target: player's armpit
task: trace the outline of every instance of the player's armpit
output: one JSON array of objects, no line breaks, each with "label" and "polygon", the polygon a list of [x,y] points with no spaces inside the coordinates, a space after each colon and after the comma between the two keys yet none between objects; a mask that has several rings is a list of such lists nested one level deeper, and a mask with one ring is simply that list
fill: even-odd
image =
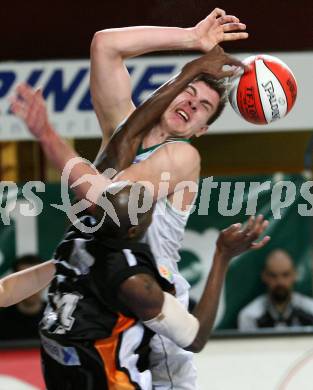
[{"label": "player's armpit", "polygon": [[153,277],[147,274],[138,274],[133,276],[132,276],[126,280],[120,285],[118,293],[118,298],[123,305],[124,305],[140,319],[144,321],[153,318],[158,315],[161,311],[164,299],[162,290]]}]

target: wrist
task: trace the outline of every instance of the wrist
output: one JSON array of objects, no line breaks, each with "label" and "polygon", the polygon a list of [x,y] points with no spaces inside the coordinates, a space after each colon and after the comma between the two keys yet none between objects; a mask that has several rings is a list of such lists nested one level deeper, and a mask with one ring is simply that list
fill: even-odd
[{"label": "wrist", "polygon": [[218,264],[220,264],[226,267],[227,268],[232,257],[227,250],[218,246],[217,245],[214,258],[214,262],[218,262]]},{"label": "wrist", "polygon": [[37,136],[37,140],[42,144],[48,143],[49,142],[51,137],[56,133],[48,122],[45,126],[45,129]]},{"label": "wrist", "polygon": [[202,72],[200,66],[199,68],[199,63],[198,58],[197,58],[185,64],[182,69],[183,76],[184,78],[188,77],[187,78],[192,80],[193,79],[200,75]]},{"label": "wrist", "polygon": [[189,47],[187,47],[191,50],[201,50],[201,43],[199,38],[195,27],[190,27],[192,28],[186,28],[185,31],[187,32],[189,40],[188,38],[188,41]]}]

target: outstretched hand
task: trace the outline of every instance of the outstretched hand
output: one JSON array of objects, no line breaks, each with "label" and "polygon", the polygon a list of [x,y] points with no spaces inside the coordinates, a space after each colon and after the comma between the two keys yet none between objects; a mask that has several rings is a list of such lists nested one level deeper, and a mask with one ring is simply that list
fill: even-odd
[{"label": "outstretched hand", "polygon": [[270,239],[270,237],[266,236],[258,242],[256,242],[264,232],[268,225],[268,221],[263,219],[265,218],[261,214],[257,217],[250,217],[245,227],[243,227],[241,223],[234,224],[227,228],[222,231],[219,236],[217,242],[217,248],[224,257],[230,260],[231,258],[239,255],[251,249],[259,249],[265,246]]},{"label": "outstretched hand", "polygon": [[42,93],[40,89],[35,90],[26,84],[22,83],[17,86],[16,91],[16,95],[11,100],[11,111],[23,120],[27,126],[29,130],[36,138],[40,139],[50,127],[46,106]]},{"label": "outstretched hand", "polygon": [[199,22],[196,26],[191,29],[195,37],[197,48],[204,52],[208,52],[216,45],[224,41],[230,41],[244,39],[248,38],[248,34],[246,31],[246,25],[240,22],[238,18],[232,15],[226,15],[225,11],[216,7],[205,19]]}]

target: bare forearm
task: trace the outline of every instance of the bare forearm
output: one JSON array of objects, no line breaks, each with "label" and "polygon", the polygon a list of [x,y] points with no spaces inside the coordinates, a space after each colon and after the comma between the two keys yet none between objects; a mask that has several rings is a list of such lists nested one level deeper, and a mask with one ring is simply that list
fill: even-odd
[{"label": "bare forearm", "polygon": [[[95,202],[100,194],[113,182],[104,176],[99,174],[97,170],[88,163],[88,161],[81,159],[72,147],[65,141],[50,127],[43,134],[39,140],[42,148],[46,156],[62,175],[66,175],[68,178],[68,183],[70,186],[85,175],[91,175],[96,176],[96,180],[93,180],[93,183],[88,182],[87,180],[74,187],[74,190],[79,199],[86,198],[87,193],[89,193],[89,200]],[[94,192],[88,192],[92,188]]]},{"label": "bare forearm", "polygon": [[92,50],[105,50],[106,52],[110,51],[112,55],[116,55],[125,58],[132,57],[151,52],[165,50],[184,50],[189,49],[194,50],[198,49],[198,42],[192,28],[165,27],[145,26],[138,26],[136,27],[130,27],[104,30],[97,32],[94,37],[92,45]]},{"label": "bare forearm", "polygon": [[46,157],[54,166],[58,171],[62,174],[64,168],[68,161],[73,158],[78,157],[78,155],[69,144],[65,141],[56,133],[52,127],[48,127],[39,140],[39,141]]},{"label": "bare forearm", "polygon": [[212,268],[207,281],[206,286],[200,300],[192,314],[198,319],[200,325],[198,333],[193,343],[188,349],[195,351],[200,351],[204,346],[209,337],[213,327],[219,302],[220,295],[227,270],[229,260],[225,259],[223,255],[217,250],[214,257]]},{"label": "bare forearm", "polygon": [[150,130],[155,123],[159,120],[161,116],[175,97],[185,89],[191,81],[192,82],[199,73],[199,69],[191,62],[183,67],[182,71],[164,84],[157,90],[133,112],[124,125],[121,126],[121,130],[127,131],[129,139],[143,133],[145,133]]},{"label": "bare forearm", "polygon": [[[103,193],[107,186],[111,184],[112,181],[102,175],[86,160],[79,157],[73,148],[62,139],[54,130],[49,121],[45,102],[41,90],[34,90],[29,86],[25,84],[19,84],[17,88],[17,95],[12,99],[11,110],[24,121],[30,131],[40,143],[43,150],[46,156],[59,171],[64,179],[66,184],[71,186],[75,184],[74,189],[79,198],[86,198],[93,203],[98,199],[99,195]],[[76,182],[81,178],[81,183]]]},{"label": "bare forearm", "polygon": [[251,249],[260,249],[270,240],[270,236],[263,237],[260,241],[256,242],[260,237],[268,225],[268,221],[261,215],[255,217],[250,217],[244,228],[241,223],[234,224],[223,230],[221,232],[217,240],[213,264],[206,286],[200,301],[196,307],[193,314],[198,318],[200,327],[196,337],[189,349],[199,351],[202,349],[209,336],[213,326],[218,306],[219,299],[228,265],[233,257],[238,256]]},{"label": "bare forearm", "polygon": [[52,279],[55,273],[55,266],[52,261],[49,261],[39,265],[7,276],[0,281],[0,307],[6,307],[17,303],[36,293],[46,287]]}]

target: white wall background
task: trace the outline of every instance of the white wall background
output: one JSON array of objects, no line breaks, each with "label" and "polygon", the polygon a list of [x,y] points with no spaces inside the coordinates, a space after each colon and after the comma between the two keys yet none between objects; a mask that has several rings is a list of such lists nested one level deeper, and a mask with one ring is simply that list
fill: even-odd
[{"label": "white wall background", "polygon": [[211,340],[200,354],[194,355],[198,371],[200,390],[312,390],[313,386],[313,336],[297,336],[295,337],[281,337],[253,339]]}]

